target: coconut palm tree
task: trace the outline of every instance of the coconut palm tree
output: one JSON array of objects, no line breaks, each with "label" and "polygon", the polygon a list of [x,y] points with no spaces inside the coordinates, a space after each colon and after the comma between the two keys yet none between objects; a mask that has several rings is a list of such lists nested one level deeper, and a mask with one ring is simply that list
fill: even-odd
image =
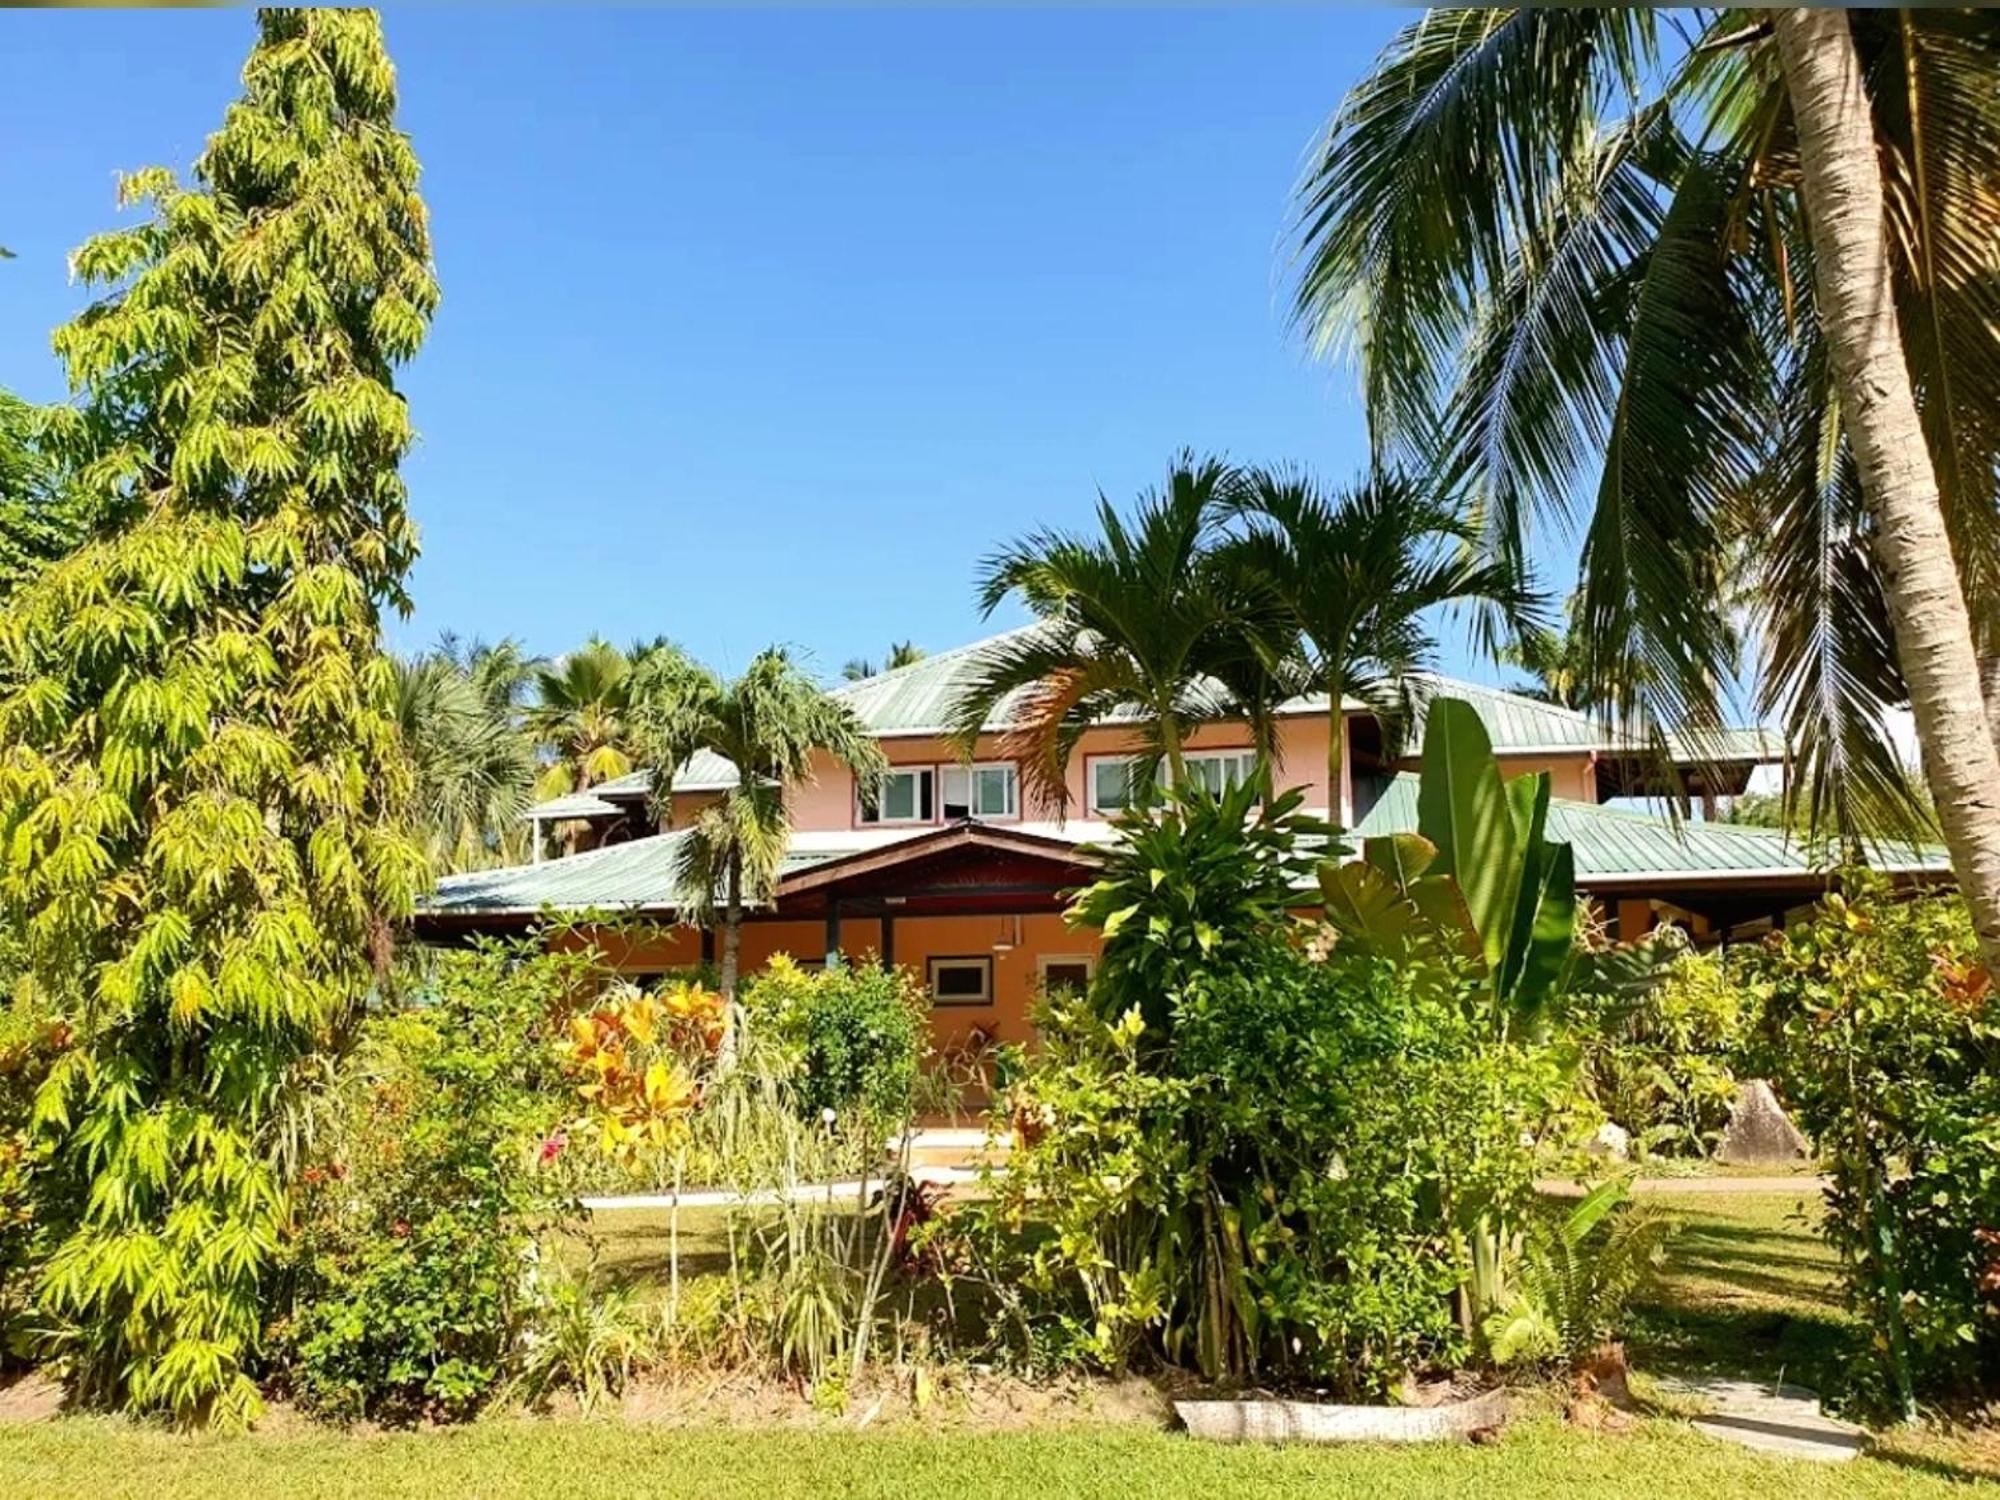
[{"label": "coconut palm tree", "polygon": [[514,691],[498,691],[496,681],[512,674],[501,668],[507,652],[519,653],[510,641],[495,649],[476,645],[466,652],[449,639],[436,650],[411,659],[394,659],[397,718],[414,783],[412,829],[439,873],[501,863],[518,856],[523,845],[521,816],[530,801],[536,770],[534,747],[517,722]]},{"label": "coconut palm tree", "polygon": [[1994,502],[2000,427],[2000,28],[1988,12],[1699,11],[1683,24],[1637,8],[1436,10],[1406,30],[1342,105],[1300,188],[1298,314],[1319,351],[1356,354],[1377,454],[1425,457],[1466,500],[1489,555],[1524,558],[1531,516],[1579,526],[1585,675],[1605,693],[1604,710],[1638,731],[1718,723],[1730,662],[1730,600],[1747,577],[1761,649],[1760,700],[1784,718],[1816,807],[1857,830],[1913,820],[1919,803],[1881,726],[1887,705],[1909,702],[1948,844],[1990,964],[2000,965],[2000,769],[1980,698],[1977,655],[2000,653],[2000,509]]},{"label": "coconut palm tree", "polygon": [[582,647],[533,670],[531,700],[524,717],[529,732],[543,748],[546,760],[535,791],[543,798],[562,796],[629,773],[634,769],[630,718],[631,658],[609,642],[593,637]]},{"label": "coconut palm tree", "polygon": [[781,648],[760,653],[739,677],[725,682],[673,653],[655,653],[634,673],[632,724],[655,773],[654,797],[663,807],[672,797],[672,769],[701,749],[723,756],[737,768],[738,784],[700,814],[678,845],[675,881],[680,912],[704,925],[722,922],[720,989],[733,1003],[738,979],[742,919],[746,905],[769,900],[791,835],[788,790],[812,780],[814,755],[827,754],[851,769],[865,790],[875,784],[886,764],[880,748],[856,713],[820,688]]},{"label": "coconut palm tree", "polygon": [[1247,474],[1235,505],[1248,530],[1223,550],[1247,575],[1267,579],[1282,607],[1297,669],[1290,685],[1326,696],[1330,718],[1327,766],[1330,816],[1339,816],[1344,773],[1343,703],[1350,694],[1368,702],[1385,721],[1399,718],[1409,676],[1432,663],[1437,648],[1427,620],[1443,605],[1480,608],[1511,635],[1538,628],[1538,602],[1509,561],[1475,556],[1469,526],[1402,474],[1384,474],[1331,494],[1301,471],[1260,469]]},{"label": "coconut palm tree", "polygon": [[1066,803],[1066,767],[1081,733],[1094,724],[1128,717],[1145,742],[1136,772],[1142,787],[1163,767],[1175,782],[1184,779],[1183,745],[1194,728],[1221,718],[1245,717],[1267,759],[1273,752],[1270,711],[1280,695],[1273,686],[1284,646],[1277,601],[1266,582],[1236,568],[1215,549],[1242,476],[1220,460],[1187,454],[1172,464],[1164,487],[1144,495],[1129,520],[1100,496],[1097,536],[1044,529],[1017,540],[984,562],[978,597],[988,615],[1008,596],[1017,596],[1037,615],[1036,627],[1001,637],[975,657],[971,681],[949,713],[953,734],[967,755],[1003,703],[1012,700],[1012,748],[1021,760],[1024,780],[1051,806]]},{"label": "coconut palm tree", "polygon": [[896,670],[924,660],[928,653],[911,640],[891,644],[880,668],[866,658],[858,657],[849,659],[842,667],[843,680],[852,682],[874,677],[882,672]]}]

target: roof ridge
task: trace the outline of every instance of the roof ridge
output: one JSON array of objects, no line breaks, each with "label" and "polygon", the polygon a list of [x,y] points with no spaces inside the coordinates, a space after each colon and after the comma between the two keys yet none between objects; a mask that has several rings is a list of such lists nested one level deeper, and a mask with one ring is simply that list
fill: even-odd
[{"label": "roof ridge", "polygon": [[830,695],[837,697],[906,673],[912,672],[963,656],[1001,640],[1036,627],[1044,622],[1033,620],[966,643],[928,653],[917,660],[852,681],[843,683],[829,690]]}]

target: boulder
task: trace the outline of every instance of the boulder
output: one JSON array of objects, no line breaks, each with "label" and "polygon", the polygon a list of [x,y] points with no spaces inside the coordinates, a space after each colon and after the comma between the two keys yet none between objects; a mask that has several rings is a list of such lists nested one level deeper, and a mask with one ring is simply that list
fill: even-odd
[{"label": "boulder", "polygon": [[1768,1082],[1756,1079],[1741,1082],[1729,1119],[1715,1153],[1717,1161],[1730,1165],[1791,1165],[1811,1157],[1811,1145],[1786,1114]]}]

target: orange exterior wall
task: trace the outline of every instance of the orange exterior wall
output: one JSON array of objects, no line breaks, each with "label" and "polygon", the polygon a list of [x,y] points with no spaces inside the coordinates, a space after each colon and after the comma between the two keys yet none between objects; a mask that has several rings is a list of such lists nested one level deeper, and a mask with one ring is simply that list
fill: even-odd
[{"label": "orange exterior wall", "polygon": [[[926,983],[930,958],[988,957],[993,961],[993,999],[989,1005],[934,1007],[931,1013],[934,1047],[950,1048],[977,1030],[996,1042],[1026,1043],[1035,1035],[1030,1016],[1040,989],[1041,960],[1046,957],[1095,960],[1101,948],[1097,932],[1071,930],[1058,915],[898,917],[894,923],[895,963]],[[643,973],[695,965],[700,959],[700,935],[694,928],[665,929],[647,941],[633,941],[609,931],[593,935],[612,966],[623,972]],[[781,952],[806,963],[824,958],[825,927],[823,921],[750,921],[743,925],[741,959],[744,973],[755,973]],[[858,962],[880,956],[881,923],[873,918],[843,918],[840,928],[841,952]],[[1019,941],[1007,951],[994,951],[996,941],[1013,941],[1018,930]],[[560,940],[574,947],[587,939],[567,933]]]}]

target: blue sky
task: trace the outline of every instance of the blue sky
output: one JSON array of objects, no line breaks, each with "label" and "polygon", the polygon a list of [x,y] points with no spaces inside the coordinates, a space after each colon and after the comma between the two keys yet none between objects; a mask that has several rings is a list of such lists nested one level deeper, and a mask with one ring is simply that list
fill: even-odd
[{"label": "blue sky", "polygon": [[[970,590],[980,557],[1030,524],[1082,524],[1099,488],[1121,500],[1152,481],[1182,444],[1350,474],[1365,453],[1350,374],[1310,363],[1284,324],[1283,237],[1289,188],[1324,117],[1407,13],[1382,10],[748,13],[443,8],[389,12],[387,29],[433,220],[444,303],[429,343],[403,380],[424,439],[407,467],[425,550],[413,580],[418,612],[391,636],[411,648],[448,629],[557,652],[595,631],[618,641],[665,632],[725,670],[774,640],[804,647],[822,672],[900,638],[939,648],[984,634]],[[0,20],[0,238],[19,258],[0,264],[0,383],[38,400],[63,394],[48,331],[81,304],[63,259],[88,234],[113,225],[116,170],[191,161],[230,97],[252,30],[247,12],[11,12]]]}]

